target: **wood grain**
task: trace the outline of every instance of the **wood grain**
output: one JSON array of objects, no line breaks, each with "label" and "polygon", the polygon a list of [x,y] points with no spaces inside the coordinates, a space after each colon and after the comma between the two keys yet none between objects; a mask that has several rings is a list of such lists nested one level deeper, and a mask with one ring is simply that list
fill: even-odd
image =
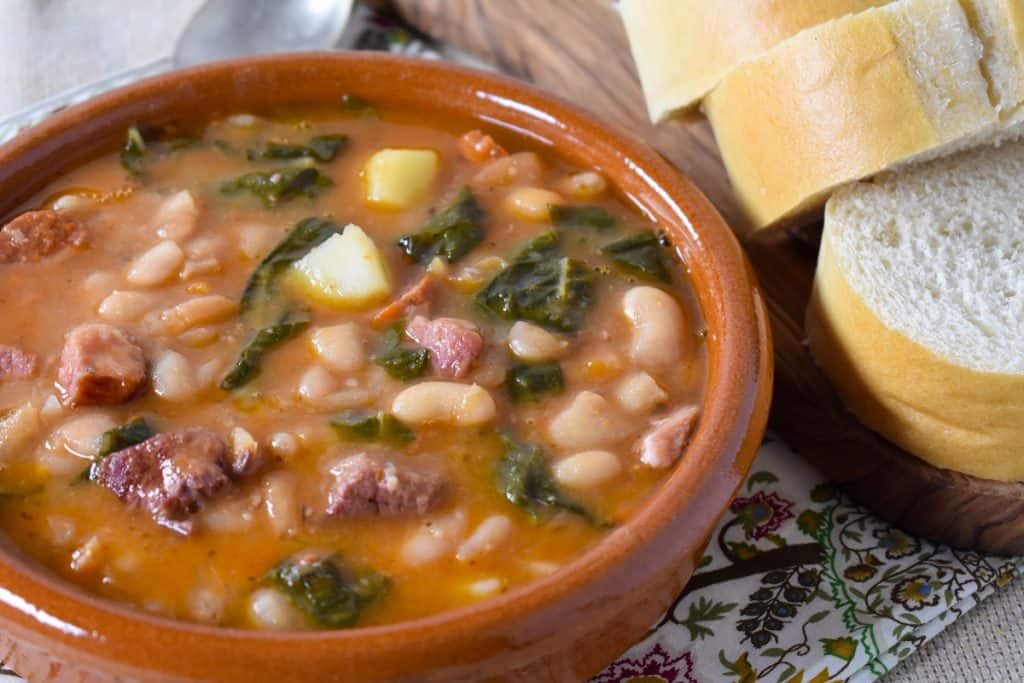
[{"label": "wood grain", "polygon": [[423,32],[472,52],[505,72],[567,99],[628,132],[640,136],[686,174],[706,193],[744,242],[768,299],[776,354],[776,373],[772,425],[800,454],[860,502],[914,534],[960,547],[998,553],[1024,554],[1024,484],[993,482],[931,467],[864,428],[842,405],[811,359],[804,343],[803,316],[810,293],[821,221],[796,232],[751,236],[733,195],[707,122],[700,117],[653,126],[649,121],[624,30],[615,9],[603,0],[395,0],[394,4],[406,20]]}]

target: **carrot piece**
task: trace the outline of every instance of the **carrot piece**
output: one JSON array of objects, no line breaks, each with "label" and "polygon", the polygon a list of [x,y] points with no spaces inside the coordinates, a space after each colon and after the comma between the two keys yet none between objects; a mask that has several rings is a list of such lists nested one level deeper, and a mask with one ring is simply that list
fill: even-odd
[{"label": "carrot piece", "polygon": [[466,132],[459,138],[458,145],[459,152],[468,160],[477,163],[506,156],[508,152],[490,136],[477,129]]},{"label": "carrot piece", "polygon": [[435,278],[428,272],[415,284],[410,287],[397,298],[379,311],[371,320],[372,326],[379,329],[395,321],[403,315],[407,307],[424,303]]}]

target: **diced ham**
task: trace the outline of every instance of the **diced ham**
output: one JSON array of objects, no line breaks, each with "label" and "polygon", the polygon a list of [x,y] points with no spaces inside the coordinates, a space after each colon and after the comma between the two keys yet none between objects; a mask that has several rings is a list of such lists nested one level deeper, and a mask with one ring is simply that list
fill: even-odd
[{"label": "diced ham", "polygon": [[8,380],[27,379],[33,377],[37,370],[37,359],[35,355],[24,351],[16,346],[0,345],[0,381]]},{"label": "diced ham", "polygon": [[665,418],[655,422],[643,438],[641,448],[641,462],[654,468],[666,468],[675,463],[681,455],[690,438],[699,414],[698,408],[693,406],[684,406]]},{"label": "diced ham", "polygon": [[228,449],[223,439],[208,430],[195,428],[171,433],[159,434],[143,442],[111,454],[99,461],[97,481],[109,489],[127,505],[146,509],[158,524],[184,535],[190,534],[193,526],[192,515],[200,510],[208,499],[225,489],[230,483],[231,466],[227,457]]},{"label": "diced ham", "polygon": [[508,152],[490,136],[477,129],[466,132],[458,140],[458,149],[461,155],[468,160],[477,163],[506,156]]},{"label": "diced ham", "polygon": [[434,508],[442,499],[445,483],[441,476],[402,468],[390,462],[380,462],[363,453],[344,459],[332,468],[331,473],[337,478],[329,492],[326,512],[329,516],[344,517],[360,515],[397,515],[411,513],[423,514]]},{"label": "diced ham", "polygon": [[61,355],[57,381],[57,386],[62,402],[69,406],[88,405],[106,405],[122,403],[129,400],[139,391],[146,379],[146,364],[143,350],[128,333],[116,327],[100,323],[80,325],[67,334]]},{"label": "diced ham", "polygon": [[406,328],[406,335],[417,344],[429,350],[432,365],[440,377],[447,378],[462,378],[468,373],[473,362],[479,355],[483,346],[483,339],[477,327],[471,322],[455,318],[439,318],[432,320],[417,315]]},{"label": "diced ham", "polygon": [[372,319],[373,327],[382,328],[405,315],[408,308],[424,303],[434,281],[434,277],[429,273],[421,278],[418,282],[406,290],[394,301],[390,303],[378,312]]},{"label": "diced ham", "polygon": [[35,262],[54,254],[68,246],[81,246],[86,241],[86,231],[78,222],[58,211],[47,209],[22,213],[0,229],[0,264]]}]

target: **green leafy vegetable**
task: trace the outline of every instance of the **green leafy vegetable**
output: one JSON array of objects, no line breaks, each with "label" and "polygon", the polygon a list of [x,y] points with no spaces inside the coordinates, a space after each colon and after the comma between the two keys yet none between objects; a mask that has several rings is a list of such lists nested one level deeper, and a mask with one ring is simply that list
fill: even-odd
[{"label": "green leafy vegetable", "polygon": [[513,401],[518,402],[529,401],[538,402],[543,395],[564,391],[564,379],[561,367],[556,361],[537,364],[514,364],[510,366],[506,374],[506,386]]},{"label": "green leafy vegetable", "polygon": [[331,134],[312,137],[306,145],[287,143],[269,142],[262,146],[249,149],[246,154],[249,160],[285,160],[305,158],[314,159],[321,162],[329,162],[334,160],[339,152],[349,143],[349,136],[342,134]]},{"label": "green leafy vegetable", "polygon": [[94,480],[98,477],[98,467],[101,460],[111,454],[147,440],[157,434],[155,430],[144,417],[137,417],[127,423],[111,428],[102,434],[99,448],[91,464],[79,477],[79,481]]},{"label": "green leafy vegetable", "polygon": [[401,346],[404,330],[404,323],[400,321],[383,332],[379,343],[378,350],[374,357],[374,362],[385,369],[392,377],[404,381],[408,381],[422,375],[429,366],[429,350],[420,348],[416,349],[408,349]]},{"label": "green leafy vegetable", "polygon": [[577,229],[590,228],[602,231],[614,228],[616,224],[615,218],[603,207],[594,205],[582,206],[558,205],[551,205],[549,209],[551,221],[555,226],[565,229]]},{"label": "green leafy vegetable", "polygon": [[120,153],[120,162],[123,168],[133,175],[141,175],[144,171],[144,160],[148,152],[148,148],[145,140],[138,126],[133,125],[127,129],[125,142]]},{"label": "green leafy vegetable", "polygon": [[267,208],[272,208],[283,202],[299,196],[314,197],[326,188],[333,186],[333,181],[315,168],[295,165],[264,172],[252,172],[224,182],[220,186],[220,192],[227,195],[232,195],[247,191],[258,197]]},{"label": "green leafy vegetable", "polygon": [[323,628],[342,628],[354,625],[363,609],[386,592],[390,584],[389,578],[371,571],[356,575],[346,567],[341,558],[335,554],[324,557],[317,557],[308,553],[283,561],[271,570],[267,578],[268,582],[289,597],[291,601]]},{"label": "green leafy vegetable", "polygon": [[439,255],[449,263],[453,263],[464,256],[484,239],[483,223],[484,213],[469,188],[462,189],[453,202],[442,212],[433,216],[418,232],[405,235],[398,240],[398,246],[410,259],[418,263],[428,262]]},{"label": "green leafy vegetable", "polygon": [[296,335],[308,326],[310,320],[306,317],[289,320],[290,315],[286,314],[278,323],[259,330],[243,347],[235,364],[220,382],[220,388],[226,391],[235,390],[247,384],[259,374],[263,358],[268,352]]},{"label": "green leafy vegetable", "polygon": [[601,253],[609,257],[616,266],[629,273],[644,278],[668,283],[671,282],[671,275],[665,260],[664,247],[658,235],[652,231],[646,231],[609,244],[601,248]]},{"label": "green leafy vegetable", "polygon": [[594,524],[603,524],[592,513],[583,506],[564,495],[559,489],[554,480],[544,451],[535,444],[518,442],[505,435],[500,435],[505,451],[498,464],[496,476],[498,487],[508,501],[524,509],[535,522],[544,514],[559,510],[563,510],[580,516]]},{"label": "green leafy vegetable", "polygon": [[264,314],[262,320],[270,319],[268,307],[276,292],[275,284],[278,277],[294,263],[335,234],[339,234],[344,230],[341,226],[322,218],[310,217],[298,222],[267,256],[262,261],[248,280],[242,293],[240,301],[240,311],[244,316],[261,307]]},{"label": "green leafy vegetable", "polygon": [[353,441],[379,441],[397,445],[406,444],[414,440],[415,436],[413,431],[390,413],[383,412],[373,413],[362,411],[349,411],[331,422],[331,425],[342,439]]},{"label": "green leafy vegetable", "polygon": [[501,271],[477,296],[476,301],[484,308],[505,319],[526,320],[558,331],[575,331],[579,329],[593,300],[592,273],[585,263],[561,255],[558,233],[548,232],[539,236],[529,243],[510,265]]},{"label": "green leafy vegetable", "polygon": [[341,103],[344,110],[358,115],[364,118],[379,118],[379,112],[375,107],[356,95],[346,94],[341,96]]}]

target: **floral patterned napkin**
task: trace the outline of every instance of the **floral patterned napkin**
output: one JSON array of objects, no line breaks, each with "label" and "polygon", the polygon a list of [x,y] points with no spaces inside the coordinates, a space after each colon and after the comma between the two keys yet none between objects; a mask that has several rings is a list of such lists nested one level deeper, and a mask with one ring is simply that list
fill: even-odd
[{"label": "floral patterned napkin", "polygon": [[782,441],[769,435],[762,446],[750,474],[713,535],[707,551],[688,586],[646,637],[598,676],[591,683],[708,683],[712,682],[749,683],[756,681],[819,683],[836,680],[864,683],[875,680],[992,592],[1012,581],[1023,565],[1016,561],[956,550],[916,539],[893,527],[853,503],[806,464]]},{"label": "floral patterned napkin", "polygon": [[[776,437],[766,438],[750,474],[713,536],[707,552],[687,587],[644,639],[593,679],[592,683],[752,683],[763,680],[778,683],[872,682],[995,590],[1013,580],[1024,563],[955,550],[912,538],[849,501]],[[341,42],[349,46],[480,64],[359,5]],[[60,109],[104,91],[172,68],[167,58],[51,98],[0,122],[0,143]],[[0,683],[20,683],[14,673],[0,667]]]}]

